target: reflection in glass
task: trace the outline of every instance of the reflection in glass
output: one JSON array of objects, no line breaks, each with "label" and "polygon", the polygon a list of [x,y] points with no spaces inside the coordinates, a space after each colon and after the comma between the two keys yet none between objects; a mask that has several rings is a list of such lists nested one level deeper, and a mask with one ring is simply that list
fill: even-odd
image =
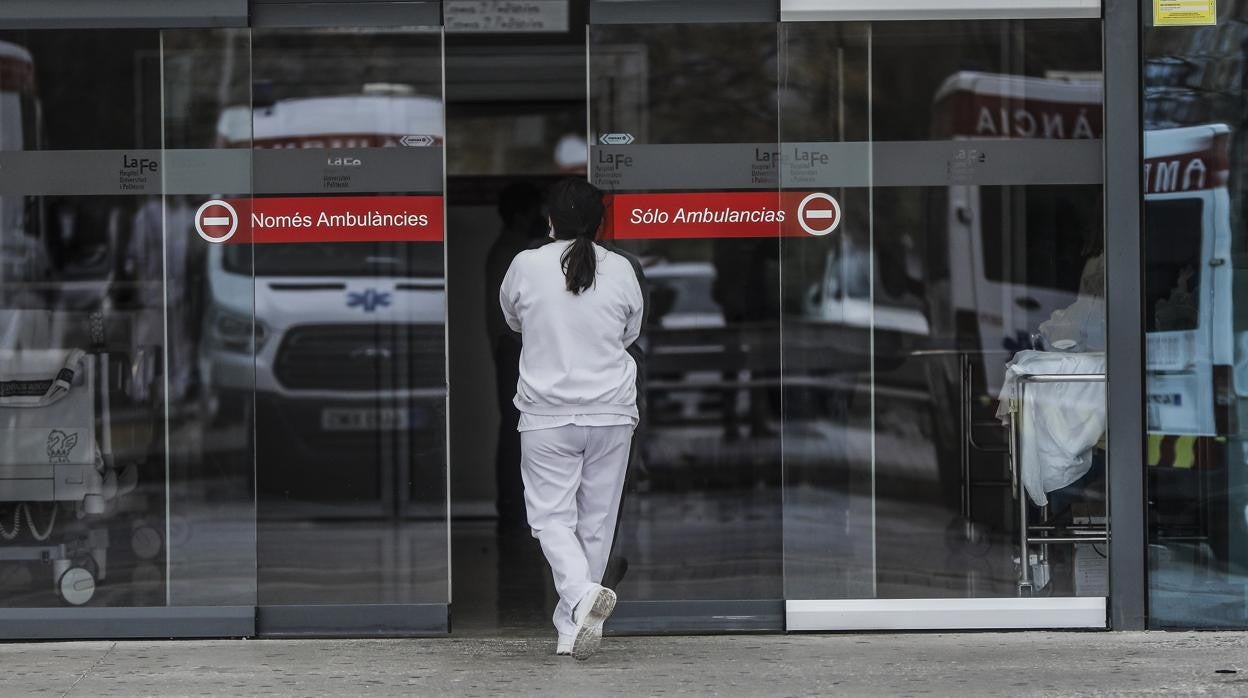
[{"label": "reflection in glass", "polygon": [[[255,308],[256,422],[260,602],[264,604],[439,603],[447,602],[445,300],[443,248],[439,221],[436,240],[351,240],[355,228],[329,240],[315,237],[276,242],[259,239],[253,250],[228,246],[210,262],[218,279],[238,280],[254,269]],[[252,106],[223,111],[216,137],[231,143],[236,131],[254,129],[257,201],[290,201],[291,210],[317,217],[344,201],[360,201],[364,211],[381,205],[385,196],[442,195],[441,146],[444,140],[440,37],[436,31],[267,31],[254,33]],[[290,228],[292,235],[317,228]]]},{"label": "reflection in glass", "polygon": [[1244,8],[1232,4],[1216,26],[1179,30],[1152,26],[1145,31],[1144,84],[1144,295],[1146,362],[1150,623],[1156,627],[1248,627],[1248,545],[1248,496],[1243,429],[1248,381],[1244,363],[1247,320],[1238,299],[1244,297],[1245,245],[1236,228],[1242,226],[1243,186],[1233,174],[1240,168],[1243,110]]},{"label": "reflection in glass", "polygon": [[[621,597],[632,600],[776,599],[781,597],[780,527],[779,264],[776,230],[758,237],[726,238],[718,236],[615,240],[618,247],[640,258],[650,287],[643,407],[616,548]],[[636,147],[662,146],[666,165],[630,171],[636,183],[607,181],[598,170],[593,176],[598,185],[616,192],[645,192],[654,180],[690,158],[685,145],[719,144],[746,160],[742,168],[726,168],[713,157],[691,166],[699,172],[721,171],[739,179],[734,188],[774,192],[774,179],[751,182],[749,161],[757,151],[773,153],[776,127],[775,26],[763,25],[593,26],[590,31],[591,133],[629,134]],[[712,188],[693,175],[672,184],[688,191]],[[591,168],[602,151],[591,151]]]},{"label": "reflection in glass", "polygon": [[[246,85],[247,36],[241,32],[57,31],[0,34],[0,289],[0,541],[0,604],[11,606],[247,605],[255,602],[254,525],[250,445],[239,427],[247,418],[218,411],[218,387],[201,369],[205,330],[204,247],[190,221],[199,197],[163,189],[177,174],[165,150],[195,147],[187,133],[213,133],[215,106]],[[228,170],[204,174],[205,195],[247,193],[247,170],[236,180]],[[185,77],[168,90],[161,75]],[[250,328],[250,307],[236,321]]]},{"label": "reflection in glass", "polygon": [[[147,200],[136,220],[136,235],[142,234],[142,246],[163,253],[166,306],[163,330],[167,333],[168,390],[171,407],[168,414],[170,524],[169,597],[176,605],[254,604],[256,596],[253,413],[254,363],[249,352],[253,323],[253,296],[250,273],[225,287],[213,273],[212,262],[221,245],[209,243],[196,232],[195,219],[201,204],[215,198],[239,199],[251,194],[251,174],[245,157],[250,131],[229,147],[214,141],[216,115],[239,100],[246,100],[249,81],[250,33],[245,31],[162,31],[162,129],[166,156],[163,164],[164,196]],[[224,350],[236,357],[229,371],[218,371],[211,358]],[[237,222],[242,234],[230,245],[245,251],[249,220]],[[198,181],[183,183],[193,172]],[[163,216],[164,240],[159,236]]]},{"label": "reflection in glass", "polygon": [[[1098,22],[978,22],[792,23],[781,27],[780,139],[783,151],[827,152],[828,167],[782,167],[782,189],[829,191],[842,202],[843,222],[825,237],[784,237],[781,242],[784,376],[785,588],[787,598],[810,599],[1105,595],[1103,383],[1032,386],[1019,457],[1011,460],[1005,419],[1013,384],[1006,377],[1021,373],[1104,374],[1104,316],[1099,135],[1101,131],[1100,30]],[[1085,409],[1088,438],[1067,457],[1031,459],[1029,449],[1069,414],[1058,407],[1078,399]],[[1020,502],[1013,480],[1020,463],[1030,476],[1063,466],[1076,476],[1027,489],[1033,503]],[[1087,544],[1031,544],[1022,555],[1018,506],[1025,506],[1035,536],[1089,535]],[[1055,142],[1091,160],[1036,157],[1038,141]]]}]

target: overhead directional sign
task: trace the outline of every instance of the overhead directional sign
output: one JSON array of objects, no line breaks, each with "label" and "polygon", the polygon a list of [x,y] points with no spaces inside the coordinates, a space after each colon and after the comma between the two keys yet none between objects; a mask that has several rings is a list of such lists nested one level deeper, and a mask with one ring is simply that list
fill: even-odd
[{"label": "overhead directional sign", "polygon": [[487,34],[508,33],[561,33],[569,31],[569,13],[568,0],[446,0],[442,4],[444,23],[446,33],[483,33]]},{"label": "overhead directional sign", "polygon": [[601,145],[627,145],[632,144],[635,140],[634,136],[629,133],[604,133],[598,138]]}]

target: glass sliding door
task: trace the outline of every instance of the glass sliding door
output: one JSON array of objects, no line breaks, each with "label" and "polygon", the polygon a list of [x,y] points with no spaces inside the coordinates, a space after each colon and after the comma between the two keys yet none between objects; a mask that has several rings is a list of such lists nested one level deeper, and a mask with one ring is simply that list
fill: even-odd
[{"label": "glass sliding door", "polygon": [[904,12],[871,22],[871,8],[824,13],[806,2],[795,23],[598,24],[590,27],[590,177],[612,195],[608,235],[617,246],[640,257],[652,287],[643,420],[617,546],[625,600],[618,629],[658,608],[691,617],[731,601],[765,617],[767,604],[785,599],[788,629],[1014,627],[1104,627],[1107,568],[1105,413],[1101,25],[1086,7],[1047,13],[1072,19],[986,19],[966,10],[953,21],[907,20]]},{"label": "glass sliding door", "polygon": [[783,343],[785,593],[788,629],[1104,627],[1108,545],[1105,499],[1104,315],[1101,28],[1097,19],[912,21],[896,14],[887,21],[786,21],[780,26],[779,135],[781,195],[825,197],[797,213],[808,235],[780,238]]},{"label": "glass sliding door", "polygon": [[646,336],[642,413],[615,551],[617,564],[606,582],[617,582],[623,605],[613,620],[616,629],[700,628],[721,629],[781,628],[780,354],[780,215],[776,178],[776,28],[773,22],[708,24],[606,24],[591,26],[589,36],[590,180],[611,194],[607,237],[622,250],[639,258],[649,283],[650,310]]},{"label": "glass sliding door", "polygon": [[441,29],[397,24],[388,28],[0,31],[0,536],[0,633],[7,637],[445,633],[448,627],[449,589],[446,453],[445,289],[443,251],[443,82]]},{"label": "glass sliding door", "polygon": [[[228,144],[217,137],[221,115],[237,104],[249,104],[251,38],[249,30],[166,30],[160,36],[163,197],[145,201],[135,215],[129,250],[143,250],[133,268],[154,279],[159,268],[141,254],[163,254],[165,302],[163,323],[142,328],[146,341],[156,341],[162,328],[165,336],[165,436],[168,446],[167,481],[170,517],[167,524],[169,602],[178,605],[236,604],[253,618],[256,599],[256,547],[253,433],[255,369],[254,295],[251,271],[252,227],[245,206],[253,191],[249,128]],[[221,276],[217,261],[229,253],[247,260],[232,279]],[[132,299],[143,305],[151,296],[142,294]],[[123,174],[123,187],[134,176]]]},{"label": "glass sliding door", "polygon": [[260,631],[267,634],[304,633],[446,632],[449,595],[447,530],[445,295],[443,240],[443,142],[442,37],[440,28],[255,29],[251,103],[222,114],[219,137],[229,142],[238,134],[254,134],[254,251],[230,250],[219,261],[221,275],[238,275],[254,262],[256,317],[256,410]]},{"label": "glass sliding door", "polygon": [[[218,244],[228,242],[250,260],[249,223],[223,203],[250,196],[250,129],[241,130],[232,150],[215,139],[218,113],[234,100],[248,101],[250,42],[246,30],[110,30],[0,31],[0,417],[0,633],[6,637],[212,635],[242,635],[254,633],[255,543],[251,410],[254,367],[248,344],[252,339],[252,289],[249,265],[231,286],[217,286],[209,266]],[[228,372],[211,370],[221,352],[233,352]]]},{"label": "glass sliding door", "polygon": [[[1242,303],[1248,249],[1241,234],[1245,191],[1242,177],[1244,112],[1240,105],[1245,89],[1242,71],[1220,69],[1243,61],[1246,8],[1233,4],[1223,8],[1217,27],[1148,27],[1145,32],[1144,83],[1144,295],[1146,343],[1149,623],[1154,628],[1242,628],[1248,625],[1248,546],[1248,495],[1245,398],[1248,394],[1245,354],[1248,316]],[[1193,84],[1191,70],[1209,70],[1209,78]]]}]

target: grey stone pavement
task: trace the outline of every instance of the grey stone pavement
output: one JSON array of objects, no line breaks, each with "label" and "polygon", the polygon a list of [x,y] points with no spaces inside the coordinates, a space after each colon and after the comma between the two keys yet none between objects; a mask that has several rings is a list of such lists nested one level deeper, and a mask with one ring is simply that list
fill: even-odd
[{"label": "grey stone pavement", "polygon": [[547,639],[505,638],[406,640],[259,640],[26,643],[0,644],[0,696],[193,696],[197,695],[354,696],[626,695],[631,696],[710,695],[729,696],[876,696],[1248,695],[1248,633],[1030,633],[986,634],[897,634],[658,637],[606,638],[602,652],[585,662],[555,657]]}]

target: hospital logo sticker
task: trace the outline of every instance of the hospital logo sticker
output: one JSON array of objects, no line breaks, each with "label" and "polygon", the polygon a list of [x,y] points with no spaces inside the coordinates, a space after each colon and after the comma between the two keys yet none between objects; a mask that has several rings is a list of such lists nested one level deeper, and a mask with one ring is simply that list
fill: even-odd
[{"label": "hospital logo sticker", "polygon": [[70,454],[77,445],[79,438],[78,433],[68,434],[60,430],[52,430],[49,434],[47,442],[47,451],[49,458],[49,462],[54,464],[61,463],[68,463]]}]

